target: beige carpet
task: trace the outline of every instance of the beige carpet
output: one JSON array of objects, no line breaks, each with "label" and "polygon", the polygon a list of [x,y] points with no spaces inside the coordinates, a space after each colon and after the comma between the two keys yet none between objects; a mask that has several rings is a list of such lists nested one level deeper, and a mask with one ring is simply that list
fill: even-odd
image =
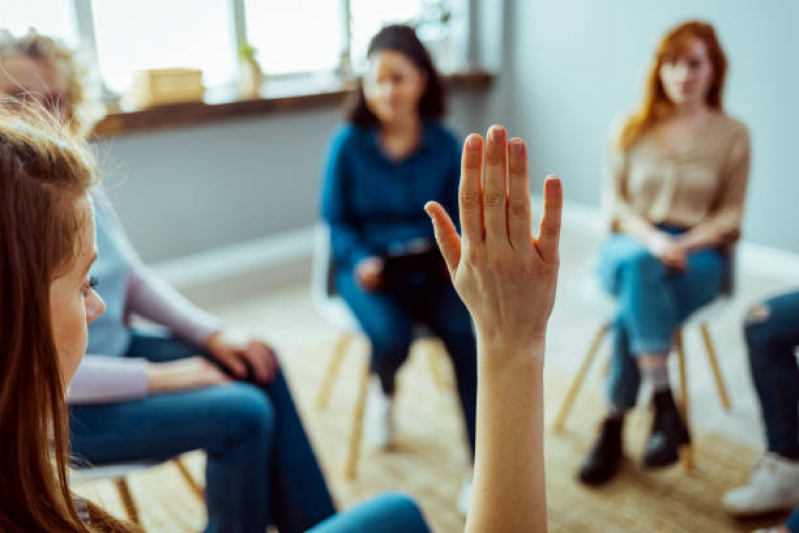
[{"label": "beige carpet", "polygon": [[[363,342],[353,345],[334,389],[327,411],[317,412],[312,402],[330,354],[332,340],[289,354],[284,364],[306,423],[340,506],[345,508],[381,491],[392,489],[406,490],[417,498],[435,531],[445,533],[460,531],[464,525],[455,508],[455,498],[467,469],[467,452],[453,388],[442,390],[434,386],[426,350],[417,350],[400,374],[398,404],[399,447],[389,454],[364,450],[357,482],[344,481],[342,471],[354,405],[356,377],[366,351]],[[701,432],[695,436],[697,469],[688,475],[678,467],[654,474],[641,471],[635,464],[648,430],[648,409],[639,409],[630,419],[627,443],[631,458],[618,479],[601,491],[584,489],[574,481],[574,472],[590,444],[603,406],[595,382],[589,382],[579,398],[562,435],[547,435],[547,464],[550,532],[666,531],[671,532],[729,532],[748,531],[767,522],[739,522],[726,517],[719,504],[722,491],[744,481],[755,452],[724,438]],[[170,464],[130,476],[131,488],[148,532],[199,531],[204,523],[204,508]],[[79,491],[100,500],[116,515],[122,511],[115,489],[110,482],[87,483],[79,483]],[[547,412],[551,415],[562,397],[568,379],[550,370],[547,379]],[[201,453],[187,455],[187,462],[197,478],[202,479],[203,459]]]}]

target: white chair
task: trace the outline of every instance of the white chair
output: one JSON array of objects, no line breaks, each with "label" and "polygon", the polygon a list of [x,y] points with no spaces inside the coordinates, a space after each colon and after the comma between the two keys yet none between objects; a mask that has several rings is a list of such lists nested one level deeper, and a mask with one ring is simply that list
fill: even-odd
[{"label": "white chair", "polygon": [[[71,471],[79,475],[80,480],[99,481],[112,479],[118,492],[129,521],[140,526],[141,520],[138,506],[132,496],[128,482],[127,477],[135,472],[163,464],[161,461],[136,461],[127,463],[116,463],[97,466],[86,464],[73,465]],[[179,456],[171,460],[177,468],[181,476],[185,479],[191,490],[198,498],[204,501],[205,496],[203,488],[197,483]]]},{"label": "white chair", "polygon": [[[335,287],[335,271],[330,248],[330,228],[324,223],[318,225],[316,230],[312,263],[312,298],[316,311],[326,320],[342,331],[334,344],[333,352],[315,400],[320,411],[327,406],[333,385],[339,373],[343,359],[352,340],[362,333],[358,322],[345,302],[338,294]],[[348,479],[356,479],[362,438],[364,417],[370,370],[370,363],[367,357],[359,377],[358,390],[344,473]],[[427,353],[434,382],[438,388],[446,388],[450,386],[446,374],[440,367],[443,349],[431,350]],[[424,325],[416,325],[413,336],[414,340],[435,338]],[[439,347],[436,342],[429,345]]]},{"label": "white chair", "polygon": [[[594,258],[578,271],[570,285],[570,293],[596,312],[602,319],[601,325],[594,337],[575,377],[569,388],[556,416],[552,428],[556,432],[562,430],[576,397],[595,358],[604,337],[609,330],[616,313],[617,306],[615,297],[604,289],[597,274],[598,259]],[[693,325],[697,325],[701,334],[720,400],[725,411],[729,411],[731,407],[728,393],[721,372],[708,325],[712,319],[724,313],[730,304],[734,287],[733,280],[733,267],[731,263],[728,274],[721,294],[714,300],[693,313],[675,334],[674,343],[678,357],[680,388],[678,404],[686,424],[690,424],[689,415],[689,402],[683,336],[683,330]],[[693,467],[693,455],[691,445],[687,445],[682,449],[681,458],[684,469],[690,471]]]}]

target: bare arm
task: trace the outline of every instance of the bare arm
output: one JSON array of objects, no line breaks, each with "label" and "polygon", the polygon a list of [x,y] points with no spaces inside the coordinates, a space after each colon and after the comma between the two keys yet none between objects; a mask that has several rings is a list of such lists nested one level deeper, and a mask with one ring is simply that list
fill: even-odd
[{"label": "bare arm", "polygon": [[532,236],[526,147],[521,139],[513,139],[508,147],[504,128],[494,125],[489,132],[483,173],[483,142],[479,135],[470,135],[464,149],[459,199],[462,235],[458,235],[454,224],[440,204],[430,203],[426,208],[434,223],[437,240],[449,268],[455,287],[474,318],[478,341],[478,375],[477,440],[474,487],[466,531],[543,532],[547,530],[543,440],[543,370],[546,327],[554,302],[559,264],[558,248],[562,202],[562,190],[559,178],[548,177],[545,187],[545,210],[538,237]]}]

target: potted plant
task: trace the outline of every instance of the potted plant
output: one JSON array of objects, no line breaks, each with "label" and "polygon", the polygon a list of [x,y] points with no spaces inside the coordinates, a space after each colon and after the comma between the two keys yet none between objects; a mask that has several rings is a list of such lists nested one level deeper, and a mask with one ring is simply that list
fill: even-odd
[{"label": "potted plant", "polygon": [[247,43],[239,48],[239,74],[238,78],[239,86],[239,93],[242,98],[256,98],[260,96],[260,89],[265,77],[256,58],[257,54],[257,49]]}]

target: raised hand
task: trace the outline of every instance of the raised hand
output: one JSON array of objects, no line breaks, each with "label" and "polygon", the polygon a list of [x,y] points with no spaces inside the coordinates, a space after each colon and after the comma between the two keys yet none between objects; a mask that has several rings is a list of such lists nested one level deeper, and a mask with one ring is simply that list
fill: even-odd
[{"label": "raised hand", "polygon": [[482,138],[476,134],[468,136],[463,151],[459,201],[462,236],[458,234],[452,221],[441,205],[431,201],[425,208],[434,223],[436,239],[447,264],[456,289],[472,315],[480,341],[501,348],[528,348],[543,341],[555,298],[559,260],[559,241],[563,196],[560,178],[548,176],[544,190],[544,214],[536,237],[531,232],[531,212],[526,144],[520,139],[507,140],[506,130],[501,126],[492,126],[489,131],[484,155]]}]

